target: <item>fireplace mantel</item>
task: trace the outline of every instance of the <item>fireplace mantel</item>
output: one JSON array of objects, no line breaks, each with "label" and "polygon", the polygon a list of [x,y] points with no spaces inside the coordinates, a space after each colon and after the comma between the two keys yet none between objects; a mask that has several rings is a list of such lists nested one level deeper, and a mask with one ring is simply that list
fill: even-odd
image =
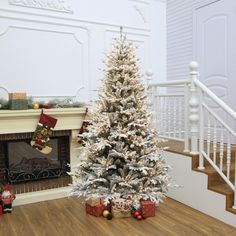
[{"label": "fireplace mantel", "polygon": [[[53,109],[44,109],[44,113],[48,115],[52,116],[58,119],[56,126],[54,130],[58,131],[63,130],[71,130],[70,143],[70,162],[71,166],[75,166],[79,161],[78,155],[79,153],[79,145],[77,141],[77,135],[85,116],[86,110],[85,108],[57,108]],[[35,131],[41,112],[41,110],[27,109],[29,110],[0,110],[0,134],[9,134],[33,132]],[[60,198],[68,196],[69,191],[71,187],[62,187],[60,188],[56,188],[26,193],[18,194],[16,200],[14,201],[14,205],[19,205],[42,201]]]},{"label": "fireplace mantel", "polygon": [[[0,110],[0,133],[3,134],[16,133],[29,132],[33,132],[35,129],[39,120],[40,112],[41,114],[41,109],[30,109],[26,110]],[[83,119],[85,115],[85,108],[55,108],[53,109],[44,109],[44,113],[54,117],[58,119],[58,121],[56,125],[55,130],[76,130],[80,128]]]}]

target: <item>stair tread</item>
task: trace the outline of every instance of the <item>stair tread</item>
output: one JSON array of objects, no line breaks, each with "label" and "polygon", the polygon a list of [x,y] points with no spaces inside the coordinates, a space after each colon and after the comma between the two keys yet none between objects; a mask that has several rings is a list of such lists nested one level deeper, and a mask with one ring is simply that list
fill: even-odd
[{"label": "stair tread", "polygon": [[230,208],[228,208],[228,212],[229,211],[232,213],[236,214],[236,209]]},{"label": "stair tread", "polygon": [[228,194],[232,194],[233,192],[233,190],[227,185],[229,184],[218,184],[220,185],[211,186],[210,189],[218,192]]},{"label": "stair tread", "polygon": [[[206,173],[211,174],[216,172],[216,170],[211,166],[205,166],[205,169],[204,169],[200,171]],[[227,171],[227,167],[225,164],[222,169],[224,173],[225,172]],[[234,166],[231,165],[230,167],[230,171],[234,171]]]}]

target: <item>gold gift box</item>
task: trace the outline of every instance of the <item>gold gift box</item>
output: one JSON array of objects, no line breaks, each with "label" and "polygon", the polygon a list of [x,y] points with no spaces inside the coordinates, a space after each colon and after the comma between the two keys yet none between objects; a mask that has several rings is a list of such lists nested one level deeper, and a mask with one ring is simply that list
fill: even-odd
[{"label": "gold gift box", "polygon": [[20,93],[16,92],[18,93],[9,93],[9,100],[27,100],[27,96],[26,93]]},{"label": "gold gift box", "polygon": [[115,218],[126,218],[131,217],[131,215],[130,211],[126,211],[114,210],[112,208],[112,216]]},{"label": "gold gift box", "polygon": [[101,204],[101,199],[90,199],[85,202],[91,206],[96,206]]}]

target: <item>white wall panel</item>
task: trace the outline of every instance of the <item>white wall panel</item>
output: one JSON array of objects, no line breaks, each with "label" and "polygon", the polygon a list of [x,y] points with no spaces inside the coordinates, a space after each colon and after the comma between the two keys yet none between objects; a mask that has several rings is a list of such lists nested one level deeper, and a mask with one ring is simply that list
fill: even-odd
[{"label": "white wall panel", "polygon": [[147,70],[152,70],[161,80],[165,80],[166,61],[165,40],[165,9],[166,5],[164,1],[144,0],[102,0],[98,1],[86,0],[4,0],[0,0],[0,62],[2,66],[0,72],[0,86],[6,87],[10,92],[25,91],[30,95],[37,96],[74,96],[80,87],[85,87],[78,94],[79,99],[87,101],[96,96],[96,90],[99,85],[99,80],[104,76],[101,69],[105,66],[102,62],[113,37],[119,35],[119,27],[123,26],[128,38],[138,46],[137,55],[140,59],[142,74]]}]

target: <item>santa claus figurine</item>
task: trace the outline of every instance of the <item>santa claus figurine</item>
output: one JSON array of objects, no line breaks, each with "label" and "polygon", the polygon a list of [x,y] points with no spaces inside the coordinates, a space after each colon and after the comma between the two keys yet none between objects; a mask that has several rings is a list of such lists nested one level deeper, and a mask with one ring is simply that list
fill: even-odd
[{"label": "santa claus figurine", "polygon": [[4,213],[8,213],[6,212],[11,213],[12,211],[12,202],[16,199],[15,194],[12,193],[12,187],[10,186],[5,186],[2,195],[3,212]]}]

